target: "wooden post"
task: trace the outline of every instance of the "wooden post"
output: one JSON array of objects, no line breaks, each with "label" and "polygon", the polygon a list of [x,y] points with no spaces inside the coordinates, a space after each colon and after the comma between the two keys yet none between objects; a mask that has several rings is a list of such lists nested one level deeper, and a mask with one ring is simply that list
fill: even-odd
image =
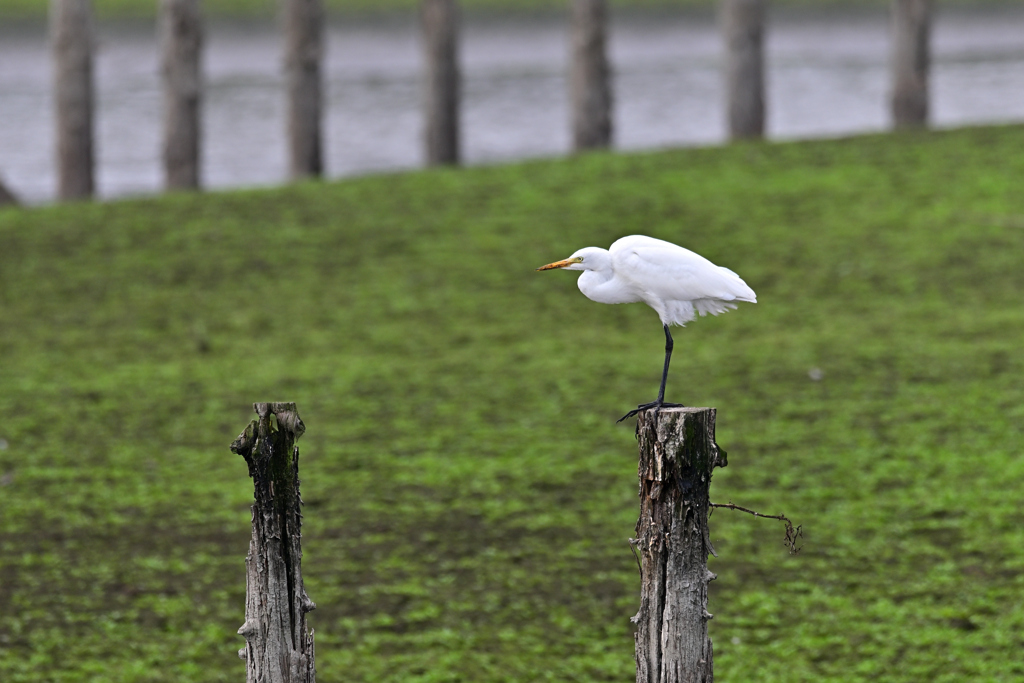
[{"label": "wooden post", "polygon": [[58,197],[64,201],[91,197],[94,191],[93,104],[93,68],[92,5],[90,0],[51,0],[49,29],[55,65],[54,96],[56,105]]},{"label": "wooden post", "polygon": [[324,13],[322,0],[284,0],[285,48],[285,67],[288,98],[287,132],[290,152],[289,162],[290,174],[294,180],[323,174],[321,119],[322,100],[321,65],[323,53],[323,33]]},{"label": "wooden post", "polygon": [[725,69],[729,136],[734,139],[763,137],[765,124],[764,45],[765,0],[721,0],[722,23],[726,47]]},{"label": "wooden post", "polygon": [[20,204],[17,198],[5,185],[0,178],[0,207],[9,206],[16,206]]},{"label": "wooden post", "polygon": [[422,0],[421,17],[424,36],[426,64],[425,71],[425,148],[427,165],[457,164],[460,158],[459,127],[460,76],[458,64],[459,7],[456,0]]},{"label": "wooden post", "polygon": [[244,457],[254,484],[255,503],[252,508],[252,535],[247,559],[246,619],[238,632],[246,638],[246,645],[238,654],[246,661],[247,683],[313,683],[315,679],[314,642],[313,632],[307,633],[305,615],[316,607],[304,590],[301,572],[301,502],[298,471],[299,450],[295,443],[306,430],[294,403],[257,403],[253,405],[258,415],[231,445],[231,450]]},{"label": "wooden post", "polygon": [[636,526],[637,539],[630,539],[640,551],[642,583],[640,611],[632,619],[635,630],[637,683],[705,683],[713,680],[712,644],[708,635],[707,586],[715,577],[707,568],[707,555],[713,552],[708,531],[709,495],[712,468],[726,465],[725,453],[715,443],[715,408],[667,408],[659,411],[649,410],[638,413],[637,434],[639,448],[640,516]]},{"label": "wooden post", "polygon": [[612,98],[609,66],[606,52],[607,14],[605,0],[571,0],[571,30],[570,91],[572,118],[573,148],[577,151],[594,148],[605,148],[610,146],[612,137]]},{"label": "wooden post", "polygon": [[924,127],[928,120],[928,78],[930,55],[929,44],[931,0],[892,0],[891,6],[892,20],[892,86],[891,105],[894,126],[898,129],[905,128]]},{"label": "wooden post", "polygon": [[200,128],[202,27],[199,0],[160,0],[158,24],[159,41],[161,46],[164,105],[163,158],[166,189],[197,189],[200,184]]}]

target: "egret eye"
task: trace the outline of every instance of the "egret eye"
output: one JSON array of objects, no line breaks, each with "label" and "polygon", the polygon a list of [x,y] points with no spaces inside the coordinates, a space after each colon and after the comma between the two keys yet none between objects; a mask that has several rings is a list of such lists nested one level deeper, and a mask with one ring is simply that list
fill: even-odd
[{"label": "egret eye", "polygon": [[580,263],[584,261],[584,257],[580,256],[573,259],[575,263]]}]

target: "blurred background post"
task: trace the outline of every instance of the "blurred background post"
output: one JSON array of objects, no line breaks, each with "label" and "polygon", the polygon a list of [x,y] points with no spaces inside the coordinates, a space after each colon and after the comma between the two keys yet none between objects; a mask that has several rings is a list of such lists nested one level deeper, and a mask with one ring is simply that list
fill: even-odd
[{"label": "blurred background post", "polygon": [[323,171],[321,118],[322,114],[322,76],[324,13],[322,0],[282,0],[284,13],[285,49],[285,70],[287,97],[287,129],[290,177],[294,179],[321,176]]},{"label": "blurred background post", "polygon": [[50,36],[54,62],[54,97],[56,108],[58,197],[64,201],[92,197],[95,188],[94,177],[93,109],[94,102],[92,8],[91,0],[50,0]]},{"label": "blurred background post", "polygon": [[459,22],[459,7],[456,0],[424,0],[421,7],[421,16],[425,55],[424,107],[425,111],[425,159],[428,166],[460,163],[460,103],[461,95],[460,70],[458,62]]},{"label": "blurred background post", "polygon": [[161,49],[164,106],[163,157],[165,186],[168,190],[185,189],[198,189],[200,185],[200,165],[202,81],[201,64],[202,38],[202,21],[200,11],[200,0],[160,0],[158,22],[159,41]]},{"label": "blurred background post", "polygon": [[731,139],[764,137],[765,127],[764,42],[765,7],[767,0],[721,0],[721,9],[725,46],[725,83],[727,102],[728,134]]},{"label": "blurred background post", "polygon": [[891,108],[894,127],[898,129],[927,126],[929,114],[930,31],[932,6],[931,0],[891,0],[892,54],[892,79]]},{"label": "blurred background post", "polygon": [[606,48],[607,20],[607,9],[605,0],[571,0],[571,21],[570,36],[571,50],[569,82],[570,90],[573,149],[579,151],[588,149],[610,147],[612,139],[612,100],[611,77]]}]

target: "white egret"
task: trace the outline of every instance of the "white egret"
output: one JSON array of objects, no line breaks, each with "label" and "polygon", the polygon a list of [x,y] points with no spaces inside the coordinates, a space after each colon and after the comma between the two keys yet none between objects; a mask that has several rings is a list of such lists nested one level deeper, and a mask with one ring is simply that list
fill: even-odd
[{"label": "white egret", "polygon": [[673,346],[670,325],[683,326],[699,315],[718,314],[735,308],[738,301],[756,303],[756,294],[737,274],[726,268],[717,266],[700,255],[669,242],[641,235],[634,235],[617,239],[608,250],[596,247],[587,247],[574,252],[569,258],[542,266],[536,270],[564,269],[584,272],[578,279],[578,288],[588,298],[596,302],[610,304],[644,302],[656,311],[663,325],[666,341],[664,366],[657,400],[639,406],[625,415],[620,421],[649,408],[673,407],[681,405],[664,402],[666,382]]}]

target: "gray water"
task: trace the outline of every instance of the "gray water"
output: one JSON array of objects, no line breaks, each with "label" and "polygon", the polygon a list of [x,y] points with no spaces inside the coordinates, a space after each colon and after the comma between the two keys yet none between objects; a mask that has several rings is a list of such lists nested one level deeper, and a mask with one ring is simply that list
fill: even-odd
[{"label": "gray water", "polygon": [[[767,39],[768,135],[774,139],[829,137],[887,129],[888,43],[885,11],[875,13],[773,14]],[[570,146],[566,81],[567,44],[564,23],[553,19],[503,20],[469,18],[464,26],[462,50],[464,77],[463,150],[469,164],[566,154]],[[614,16],[609,51],[614,70],[614,146],[620,150],[716,144],[725,140],[720,39],[712,16]],[[422,162],[420,95],[420,43],[414,22],[390,21],[330,26],[327,37],[325,138],[327,175],[332,177],[419,167]],[[213,25],[207,31],[203,180],[207,187],[274,185],[286,179],[280,40],[272,25]],[[1024,7],[975,11],[948,10],[938,15],[933,36],[932,121],[939,127],[1024,120]],[[154,193],[160,189],[160,97],[156,50],[151,26],[101,26],[97,60],[98,111],[97,115],[98,193],[105,198]],[[43,27],[0,27],[0,176],[19,197],[39,204],[55,196],[54,135],[50,59]]]}]

